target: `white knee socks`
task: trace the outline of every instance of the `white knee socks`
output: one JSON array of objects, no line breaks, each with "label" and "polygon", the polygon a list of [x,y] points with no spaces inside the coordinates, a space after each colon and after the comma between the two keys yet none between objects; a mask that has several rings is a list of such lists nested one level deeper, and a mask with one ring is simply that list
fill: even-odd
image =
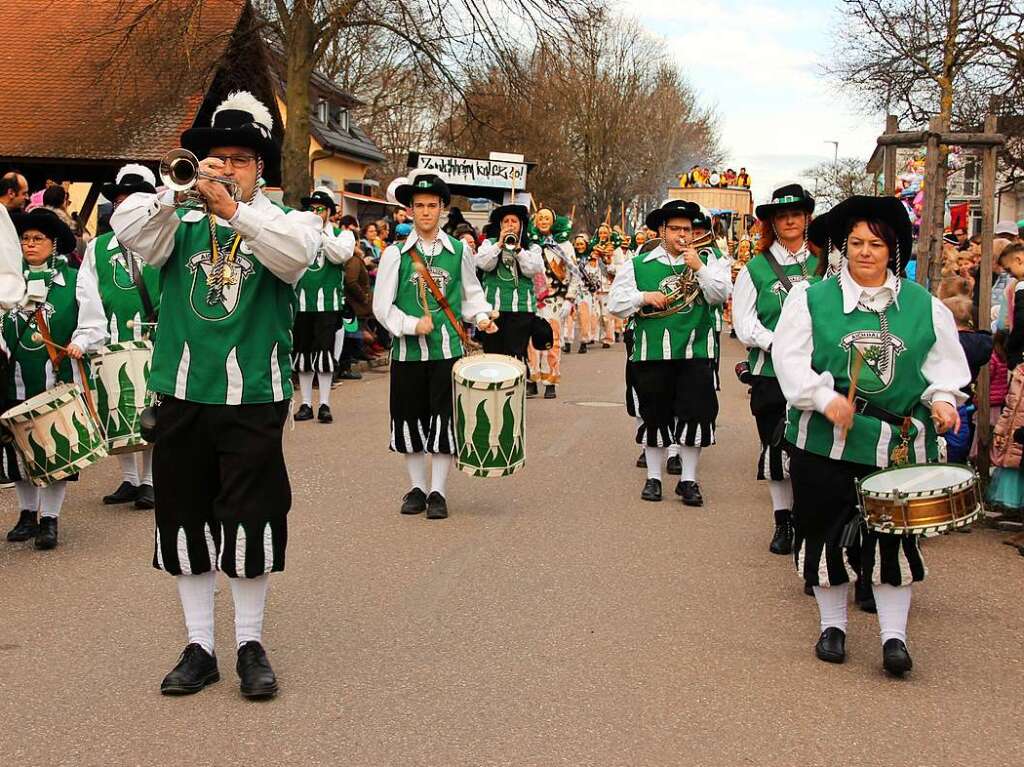
[{"label": "white knee socks", "polygon": [[906,642],[907,638],[907,625],[911,601],[911,585],[896,587],[886,584],[880,584],[873,587],[882,643],[894,638]]},{"label": "white knee socks", "polygon": [[826,628],[833,627],[838,628],[845,633],[847,628],[847,608],[848,582],[830,587],[813,586],[813,590],[819,608],[820,618],[820,628],[823,632]]},{"label": "white knee socks", "polygon": [[330,395],[333,375],[331,372],[317,372],[317,382],[319,393],[319,405],[330,407]]},{"label": "white knee socks", "polygon": [[696,481],[698,464],[701,452],[701,448],[692,446],[681,446],[679,452],[682,470],[680,481]]},{"label": "white knee socks", "polygon": [[141,480],[142,484],[146,484],[152,486],[153,482],[153,449],[150,447],[142,451],[142,473]]},{"label": "white knee socks", "polygon": [[343,350],[345,337],[345,333],[344,329],[340,329],[335,333],[333,354],[336,362],[339,359]]},{"label": "white knee socks", "polygon": [[20,510],[39,511],[39,488],[30,482],[20,480],[15,482],[15,487],[18,499]]},{"label": "white knee socks", "polygon": [[235,610],[235,621],[236,647],[240,647],[244,642],[253,641],[261,642],[265,603],[268,585],[268,574],[254,578],[230,578]]},{"label": "white knee socks", "polygon": [[411,453],[405,454],[406,467],[410,479],[411,489],[418,488],[425,491],[428,485],[428,465],[426,453]]},{"label": "white knee socks", "polygon": [[302,400],[302,404],[312,407],[313,385],[314,372],[300,372],[297,374],[299,382]]},{"label": "white knee socks", "polygon": [[431,492],[437,492],[446,497],[446,483],[449,472],[453,462],[453,456],[445,454],[434,454],[432,458],[431,477]]},{"label": "white knee socks", "polygon": [[137,487],[140,483],[140,479],[136,461],[135,453],[122,453],[117,456],[120,466],[122,472],[123,480]]},{"label": "white knee socks", "polygon": [[674,457],[678,457],[680,454],[680,446],[677,442],[667,447],[667,455],[669,458]]},{"label": "white knee socks", "polygon": [[197,643],[210,654],[214,654],[214,602],[215,572],[209,572],[198,575],[181,575],[176,577],[179,595],[183,611],[189,643]]},{"label": "white knee socks", "polygon": [[647,475],[649,479],[656,479],[660,481],[662,478],[662,471],[666,458],[667,448],[646,446],[645,445],[644,450],[646,458],[647,468]]},{"label": "white knee socks", "polygon": [[774,510],[784,510],[791,511],[793,503],[793,495],[791,481],[787,479],[782,481],[768,480],[769,490]]},{"label": "white knee socks", "polygon": [[66,481],[62,480],[45,487],[39,488],[39,511],[41,517],[45,517],[58,518],[66,495],[67,486]]}]

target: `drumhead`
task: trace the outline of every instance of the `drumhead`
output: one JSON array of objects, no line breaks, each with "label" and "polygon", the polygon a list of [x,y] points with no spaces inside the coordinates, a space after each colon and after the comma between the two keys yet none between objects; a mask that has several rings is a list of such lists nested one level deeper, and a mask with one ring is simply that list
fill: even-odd
[{"label": "drumhead", "polygon": [[37,395],[6,411],[0,417],[4,419],[31,414],[52,403],[60,401],[67,402],[73,401],[75,397],[80,396],[81,390],[77,384],[61,383]]},{"label": "drumhead", "polygon": [[455,372],[456,378],[471,384],[492,385],[504,382],[512,382],[525,375],[525,367],[519,360],[504,355],[490,354],[484,354],[461,359],[457,365]]},{"label": "drumhead", "polygon": [[938,492],[971,480],[974,476],[974,471],[967,467],[954,464],[924,464],[920,465],[898,467],[882,470],[863,479],[860,485],[862,492],[883,495],[897,492],[906,493],[925,493]]}]

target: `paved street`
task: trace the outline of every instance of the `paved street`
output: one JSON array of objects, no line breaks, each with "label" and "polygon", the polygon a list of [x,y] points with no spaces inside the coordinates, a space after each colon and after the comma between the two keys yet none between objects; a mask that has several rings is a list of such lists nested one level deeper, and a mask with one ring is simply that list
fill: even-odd
[{"label": "paved street", "polygon": [[[40,554],[28,545],[0,543],[0,765],[741,765],[1019,765],[1023,762],[1020,580],[1024,561],[991,530],[928,540],[924,550],[932,575],[916,592],[909,637],[916,668],[905,681],[883,675],[875,617],[851,610],[848,663],[832,667],[813,658],[818,616],[786,559],[766,552],[771,529],[767,490],[752,479],[758,446],[744,391],[731,373],[741,348],[733,341],[726,347],[718,446],[705,452],[700,474],[708,506],[696,511],[671,500],[649,505],[638,499],[643,480],[622,399],[622,347],[567,357],[559,399],[528,403],[527,467],[514,478],[493,481],[454,475],[448,487],[452,518],[441,523],[397,514],[407,478],[400,457],[387,452],[387,375],[375,371],[332,392],[336,424],[302,423],[285,436],[294,493],[287,572],[272,579],[265,639],[283,690],[271,703],[248,703],[237,694],[230,591],[222,580],[217,602],[217,640],[223,681],[193,697],[159,696],[158,682],[175,661],[185,639],[173,579],[150,569],[152,530],[149,514],[103,507],[98,499],[119,481],[113,458],[91,470],[69,492],[58,551]],[[3,491],[4,530],[14,521],[14,491]]]}]

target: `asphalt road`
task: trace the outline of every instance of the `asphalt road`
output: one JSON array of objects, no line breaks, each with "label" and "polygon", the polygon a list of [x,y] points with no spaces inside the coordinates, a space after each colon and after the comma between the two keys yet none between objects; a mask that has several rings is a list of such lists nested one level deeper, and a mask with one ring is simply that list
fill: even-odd
[{"label": "asphalt road", "polygon": [[[766,490],[753,480],[757,444],[744,390],[730,373],[740,348],[732,341],[726,349],[718,444],[701,459],[704,509],[639,501],[644,474],[636,468],[631,421],[621,406],[623,347],[567,357],[558,400],[528,402],[527,467],[514,477],[495,481],[453,475],[448,487],[452,518],[439,522],[397,514],[407,480],[401,458],[387,451],[387,376],[378,371],[333,391],[335,424],[302,423],[285,436],[294,493],[287,572],[273,576],[264,638],[283,689],[276,701],[252,704],[237,694],[230,591],[222,580],[217,600],[217,640],[223,680],[194,697],[164,698],[157,688],[185,641],[174,581],[150,568],[153,529],[148,513],[103,507],[98,499],[120,480],[114,459],[88,471],[68,495],[56,552],[37,552],[29,545],[0,543],[0,765],[779,765],[1018,765],[1022,763],[1021,558],[988,529],[928,540],[925,549],[931,577],[915,591],[909,638],[915,670],[902,682],[883,675],[875,617],[851,610],[847,664],[832,667],[814,659],[818,615],[787,559],[767,553],[772,521]],[[15,519],[14,491],[3,491],[4,529]]]}]

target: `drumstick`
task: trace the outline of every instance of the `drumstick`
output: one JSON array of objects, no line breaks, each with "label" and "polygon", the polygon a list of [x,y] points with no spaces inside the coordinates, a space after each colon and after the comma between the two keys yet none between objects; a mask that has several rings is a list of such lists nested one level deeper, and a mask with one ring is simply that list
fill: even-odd
[{"label": "drumstick", "polygon": [[138,321],[131,319],[125,322],[127,328],[134,329],[136,326],[141,327],[145,327],[150,326],[155,327],[158,323],[154,322]]},{"label": "drumstick", "polygon": [[51,340],[47,341],[41,333],[37,332],[32,334],[31,338],[34,343],[44,343],[53,348],[68,354],[70,353],[67,347],[59,345]]},{"label": "drumstick", "polygon": [[[863,356],[859,350],[855,345],[851,345],[856,355],[851,372],[849,389],[847,395],[847,401],[852,407],[856,394],[856,388],[863,361]],[[846,426],[842,428],[841,435],[844,441],[848,430]]]}]

